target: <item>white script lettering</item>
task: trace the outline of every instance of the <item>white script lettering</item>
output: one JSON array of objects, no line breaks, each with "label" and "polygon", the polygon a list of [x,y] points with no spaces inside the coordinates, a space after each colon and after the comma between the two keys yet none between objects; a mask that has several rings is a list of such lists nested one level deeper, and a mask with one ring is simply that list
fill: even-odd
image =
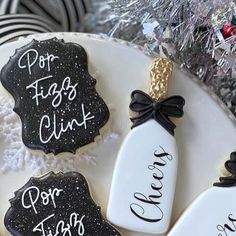
[{"label": "white script lettering", "polygon": [[[41,55],[40,57],[38,51],[34,49],[30,49],[23,53],[22,55],[19,59],[18,64],[19,68],[23,69],[27,69],[29,74],[31,75],[32,74],[32,70],[31,68],[38,62],[39,67],[42,69],[46,68],[47,71],[51,71],[51,63],[55,61],[54,60],[59,58],[59,57],[52,54],[47,53],[45,57]],[[22,63],[23,59],[24,61],[26,60],[25,64]]]},{"label": "white script lettering", "polygon": [[[78,122],[78,120],[77,119],[73,119],[65,124],[64,125],[63,120],[61,120],[59,125],[55,114],[54,113],[52,121],[48,115],[44,115],[41,120],[39,130],[40,141],[43,143],[48,143],[53,137],[58,140],[60,139],[61,135],[69,130],[73,130],[75,126],[80,127],[84,126],[85,129],[87,129],[87,121],[95,118],[93,117],[95,116],[91,116],[91,112],[85,113],[85,111],[84,104],[81,105],[82,109],[82,112],[83,118],[82,122]],[[48,129],[52,129],[53,130],[51,134],[50,134],[48,138],[43,137],[45,134],[45,129],[48,130]],[[56,127],[59,126],[59,128]]]},{"label": "white script lettering", "polygon": [[83,222],[85,215],[83,215],[80,219],[79,216],[77,213],[72,213],[70,216],[69,223],[66,223],[62,220],[60,220],[57,224],[54,232],[53,233],[51,229],[45,229],[44,223],[46,222],[55,216],[55,214],[50,215],[39,223],[33,230],[33,232],[38,232],[42,233],[42,236],[56,236],[60,235],[67,236],[72,236],[72,231],[71,233],[72,228],[77,228],[77,233],[79,236],[83,236],[85,232],[85,230]]},{"label": "white script lettering", "polygon": [[63,94],[67,96],[69,101],[73,101],[76,97],[77,93],[76,88],[78,84],[72,85],[70,77],[66,77],[63,81],[61,85],[61,88],[57,88],[59,87],[57,83],[54,83],[50,86],[46,92],[45,92],[43,87],[40,82],[50,79],[54,77],[50,74],[49,76],[41,78],[37,80],[31,84],[26,87],[26,90],[30,89],[34,89],[34,96],[32,97],[33,101],[35,99],[37,107],[39,104],[39,100],[40,98],[44,100],[51,96],[53,97],[52,104],[54,108],[58,107],[61,103],[62,102]]},{"label": "white script lettering", "polygon": [[52,201],[54,208],[56,208],[55,197],[59,197],[60,193],[64,190],[56,188],[52,189],[50,188],[47,193],[44,191],[40,192],[39,188],[35,186],[31,186],[24,191],[22,195],[22,206],[26,209],[28,209],[33,208],[33,209],[36,215],[38,213],[36,207],[36,205],[40,198],[41,198],[42,203],[43,205],[47,205]]}]

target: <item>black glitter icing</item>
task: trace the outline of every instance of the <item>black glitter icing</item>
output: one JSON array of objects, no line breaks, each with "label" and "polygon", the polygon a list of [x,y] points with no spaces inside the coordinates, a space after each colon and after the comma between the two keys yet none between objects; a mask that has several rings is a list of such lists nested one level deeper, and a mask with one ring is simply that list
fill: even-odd
[{"label": "black glitter icing", "polygon": [[100,207],[95,204],[90,195],[88,185],[85,178],[80,174],[76,172],[60,173],[56,174],[52,172],[38,178],[31,178],[27,184],[15,193],[15,197],[10,200],[11,206],[6,213],[4,221],[6,227],[13,236],[121,236],[120,233],[107,222],[106,222],[102,216]]},{"label": "black glitter icing", "polygon": [[225,167],[228,172],[231,173],[231,176],[224,177],[220,177],[220,182],[214,184],[214,186],[221,187],[231,187],[236,186],[236,152],[232,152],[230,156],[230,160],[227,160],[225,164]]},{"label": "black glitter icing", "polygon": [[14,111],[20,116],[22,123],[22,136],[24,144],[31,149],[42,150],[46,153],[54,153],[55,155],[62,152],[68,152],[75,153],[77,149],[94,141],[95,137],[99,135],[99,131],[107,122],[109,118],[109,111],[107,106],[95,89],[96,81],[88,72],[88,62],[86,52],[82,46],[74,43],[65,43],[64,41],[55,38],[43,41],[38,41],[34,40],[27,45],[17,50],[15,54],[3,68],[0,75],[1,81],[3,85],[13,96],[15,100],[15,104]]}]

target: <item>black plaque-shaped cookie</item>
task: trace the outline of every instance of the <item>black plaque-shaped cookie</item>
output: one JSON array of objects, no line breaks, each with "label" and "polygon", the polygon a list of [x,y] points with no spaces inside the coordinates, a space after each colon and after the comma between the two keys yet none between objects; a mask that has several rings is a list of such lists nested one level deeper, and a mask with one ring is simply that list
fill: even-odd
[{"label": "black plaque-shaped cookie", "polygon": [[65,43],[64,41],[54,38],[43,41],[38,41],[34,40],[27,45],[17,50],[15,54],[3,68],[0,75],[1,81],[3,85],[15,99],[15,104],[14,111],[20,116],[22,123],[22,136],[24,144],[31,149],[42,150],[46,153],[52,153],[56,154],[64,152],[68,152],[75,153],[77,149],[93,142],[96,136],[100,134],[99,130],[106,124],[109,118],[109,110],[105,103],[95,89],[96,81],[88,72],[88,63],[86,51],[82,46],[74,43]]},{"label": "black plaque-shaped cookie", "polygon": [[31,178],[27,184],[19,190],[15,192],[15,197],[10,200],[11,206],[8,210],[5,216],[4,223],[9,232],[14,236],[120,236],[120,233],[107,222],[104,219],[101,213],[101,209],[95,204],[90,195],[88,185],[85,178],[80,174],[76,172],[60,173],[56,174],[51,172],[40,178]]}]

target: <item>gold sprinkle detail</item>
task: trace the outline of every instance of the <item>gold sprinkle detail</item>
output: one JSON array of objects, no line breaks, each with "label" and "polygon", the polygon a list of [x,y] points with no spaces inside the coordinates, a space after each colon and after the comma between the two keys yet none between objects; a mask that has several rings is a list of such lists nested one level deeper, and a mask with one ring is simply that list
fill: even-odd
[{"label": "gold sprinkle detail", "polygon": [[168,88],[168,80],[172,74],[173,66],[172,62],[168,59],[164,58],[159,58],[161,59],[155,59],[152,64],[150,72],[150,84],[149,95],[154,99],[158,101],[160,101],[166,97]]}]

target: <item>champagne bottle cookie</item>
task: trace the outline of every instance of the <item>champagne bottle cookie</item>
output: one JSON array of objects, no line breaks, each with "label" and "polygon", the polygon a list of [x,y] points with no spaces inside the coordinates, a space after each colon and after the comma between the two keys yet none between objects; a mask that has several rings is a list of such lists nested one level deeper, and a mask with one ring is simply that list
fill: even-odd
[{"label": "champagne bottle cookie", "polygon": [[100,134],[101,129],[107,124],[109,117],[109,111],[107,106],[96,90],[96,80],[88,73],[88,64],[87,53],[83,47],[75,43],[65,43],[64,41],[54,38],[49,40],[39,41],[35,40],[19,49],[14,54],[3,68],[0,75],[1,82],[7,91],[14,97],[15,101],[14,111],[20,116],[22,123],[22,138],[25,145],[29,148],[35,150],[41,150],[46,153],[52,153],[56,155],[60,153],[74,153],[89,144],[94,142],[96,137]]},{"label": "champagne bottle cookie", "polygon": [[207,236],[211,235],[220,236],[232,236],[236,234],[236,206],[235,202],[236,192],[236,151],[230,154],[230,159],[226,161],[225,166],[226,170],[231,174],[226,177],[221,177],[219,182],[215,183],[213,187],[210,188],[201,194],[187,209],[183,214],[169,233],[168,236],[181,236],[185,235],[198,236]]},{"label": "champagne bottle cookie", "polygon": [[163,233],[168,230],[171,215],[171,211],[174,197],[177,171],[178,156],[176,143],[174,135],[175,124],[168,117],[182,117],[183,113],[184,99],[180,96],[174,96],[165,98],[167,91],[167,82],[172,72],[172,63],[167,59],[159,59],[154,61],[151,70],[151,78],[149,95],[141,91],[137,90],[132,92],[131,97],[130,109],[137,114],[130,119],[133,123],[132,129],[125,139],[121,147],[118,155],[113,177],[107,213],[108,219],[115,225],[134,231],[157,234]]}]

